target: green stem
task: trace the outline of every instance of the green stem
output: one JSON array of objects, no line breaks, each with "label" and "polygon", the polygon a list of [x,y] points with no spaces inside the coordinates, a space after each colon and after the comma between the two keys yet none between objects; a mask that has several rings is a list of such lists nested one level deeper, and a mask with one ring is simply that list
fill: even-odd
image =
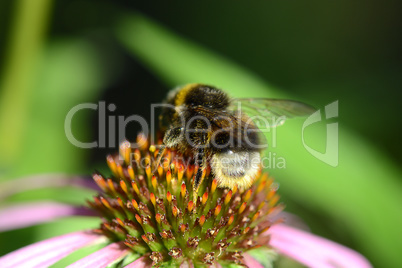
[{"label": "green stem", "polygon": [[0,156],[1,163],[6,167],[13,164],[22,150],[20,142],[24,133],[25,123],[28,118],[29,104],[30,97],[32,93],[33,85],[37,64],[44,38],[51,7],[52,0],[17,0],[15,4],[14,14],[6,54],[6,58],[3,64],[3,72],[1,76],[0,87],[0,150],[2,153]]}]

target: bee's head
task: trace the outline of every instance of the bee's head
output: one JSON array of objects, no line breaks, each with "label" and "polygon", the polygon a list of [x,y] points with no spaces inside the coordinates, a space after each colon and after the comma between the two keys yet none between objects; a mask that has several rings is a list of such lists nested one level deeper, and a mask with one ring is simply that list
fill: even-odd
[{"label": "bee's head", "polygon": [[202,106],[206,108],[215,109],[226,109],[229,105],[229,98],[226,93],[221,90],[214,87],[200,84],[196,84],[192,89],[188,91],[185,97],[184,103],[189,106],[192,107]]}]

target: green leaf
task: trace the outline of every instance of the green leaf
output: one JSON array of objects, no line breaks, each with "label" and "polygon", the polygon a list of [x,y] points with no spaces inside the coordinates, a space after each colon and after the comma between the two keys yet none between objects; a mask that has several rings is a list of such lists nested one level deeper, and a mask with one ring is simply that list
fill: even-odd
[{"label": "green leaf", "polygon": [[[402,224],[402,214],[400,210],[402,186],[400,182],[401,174],[400,169],[384,154],[362,138],[340,126],[339,131],[339,166],[333,167],[321,161],[308,152],[303,145],[301,136],[303,120],[291,120],[277,130],[277,146],[269,151],[286,160],[286,169],[274,168],[269,171],[281,185],[280,193],[291,198],[313,210],[325,211],[332,220],[343,223],[358,249],[374,262],[388,267],[395,266],[402,266],[399,249],[400,242],[399,229]],[[117,36],[122,43],[132,54],[170,86],[192,82],[212,84],[225,89],[234,97],[256,97],[293,98],[287,94],[271,86],[243,68],[228,60],[179,36],[141,15],[135,14],[125,17],[116,25]],[[305,129],[306,144],[317,151],[325,149],[326,125],[324,121]],[[340,110],[341,116],[346,116]],[[324,108],[322,103],[319,108]]]},{"label": "green leaf", "polygon": [[271,249],[262,247],[260,248],[254,249],[246,252],[259,262],[263,267],[268,268],[272,268],[274,267],[273,262],[277,259],[278,255],[273,249]]}]

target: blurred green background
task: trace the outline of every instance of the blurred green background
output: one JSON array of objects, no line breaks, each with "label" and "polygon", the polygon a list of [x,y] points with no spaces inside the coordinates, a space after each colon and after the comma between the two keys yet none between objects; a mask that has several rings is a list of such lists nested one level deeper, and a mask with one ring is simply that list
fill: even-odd
[{"label": "blurred green background", "polygon": [[[64,120],[69,110],[79,103],[104,101],[117,107],[111,116],[139,114],[150,120],[150,104],[160,102],[171,87],[190,82],[201,82],[224,88],[234,97],[274,97],[300,100],[320,108],[334,101],[339,100],[339,117],[329,122],[339,122],[339,165],[333,168],[311,156],[301,145],[301,126],[304,120],[295,120],[278,129],[278,147],[273,151],[286,159],[287,169],[270,171],[281,186],[280,191],[289,211],[301,217],[314,232],[360,251],[377,267],[401,267],[402,185],[400,164],[402,160],[400,102],[402,79],[400,21],[400,1],[349,0],[333,1],[268,1],[248,4],[234,1],[174,2],[139,2],[119,0],[15,0],[0,2],[0,180],[4,181],[23,176],[53,172],[72,174],[91,174],[94,169],[105,170],[104,156],[117,148],[80,149],[67,140],[64,129]],[[66,232],[66,223],[60,222],[1,234],[0,240],[4,241],[18,235],[24,239],[11,245],[0,245],[2,253],[58,233]],[[97,139],[99,123],[97,111],[87,110],[75,114],[71,130],[77,139],[90,142]],[[310,147],[325,151],[326,128],[324,122],[308,130],[306,140]],[[54,189],[3,200],[4,204],[33,199],[54,199]],[[139,128],[134,124],[127,127],[127,139],[134,138]],[[86,224],[81,219],[70,219],[78,228]],[[43,232],[52,225],[56,232]]]}]

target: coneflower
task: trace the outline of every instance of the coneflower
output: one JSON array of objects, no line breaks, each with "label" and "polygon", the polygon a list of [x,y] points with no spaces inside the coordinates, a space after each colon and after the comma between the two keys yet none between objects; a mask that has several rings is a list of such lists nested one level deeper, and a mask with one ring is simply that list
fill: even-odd
[{"label": "coneflower", "polygon": [[[251,188],[243,191],[219,188],[217,181],[207,168],[203,174],[205,178],[196,198],[193,198],[192,183],[197,167],[174,150],[167,150],[161,164],[156,167],[155,158],[158,153],[154,145],[149,145],[147,140],[143,135],[139,135],[141,147],[132,149],[129,142],[123,142],[120,147],[120,154],[107,156],[107,163],[113,175],[107,177],[99,173],[93,174],[93,179],[102,191],[87,204],[101,216],[103,221],[97,230],[72,233],[40,242],[8,254],[0,258],[0,267],[46,267],[56,262],[81,247],[106,240],[110,242],[108,246],[74,263],[71,267],[104,267],[111,263],[120,262],[121,266],[129,267],[168,266],[188,266],[197,267],[236,264],[252,267],[264,267],[246,252],[256,248],[266,248],[288,256],[310,267],[371,267],[369,263],[359,254],[342,246],[280,223],[280,213],[283,207],[278,201],[277,187],[272,178],[265,173],[260,174]],[[267,254],[266,261],[270,262],[275,261]]]},{"label": "coneflower", "polygon": [[156,151],[154,146],[143,146],[143,149],[132,149],[129,142],[123,142],[120,148],[120,156],[107,156],[107,162],[114,176],[106,179],[99,173],[92,176],[103,192],[88,203],[103,216],[104,221],[98,231],[114,241],[121,241],[133,251],[150,257],[154,265],[168,264],[177,265],[187,262],[197,265],[228,264],[232,263],[243,264],[243,252],[268,244],[269,236],[266,232],[273,223],[273,216],[278,215],[282,208],[278,203],[279,197],[272,179],[266,174],[260,175],[251,188],[241,193],[236,189],[230,190],[218,187],[217,181],[207,169],[204,173],[205,178],[199,192],[199,196],[193,201],[192,181],[196,172],[196,167],[186,161],[176,151],[168,150],[160,166],[155,166]]}]

